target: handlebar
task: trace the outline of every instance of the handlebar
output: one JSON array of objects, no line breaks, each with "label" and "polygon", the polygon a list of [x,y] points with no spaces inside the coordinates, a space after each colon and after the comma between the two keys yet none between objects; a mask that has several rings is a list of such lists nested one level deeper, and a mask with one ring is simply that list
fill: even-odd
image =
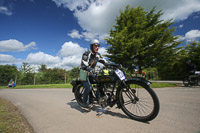
[{"label": "handlebar", "polygon": [[122,68],[122,65],[118,64],[109,64],[105,65],[107,68]]},{"label": "handlebar", "polygon": [[104,70],[108,69],[108,72],[111,74],[112,73],[117,69],[119,69],[123,71],[123,68],[121,64],[106,64],[102,67],[103,66],[96,66],[93,72],[91,73],[96,74],[100,74],[98,73],[104,74],[105,71]]}]

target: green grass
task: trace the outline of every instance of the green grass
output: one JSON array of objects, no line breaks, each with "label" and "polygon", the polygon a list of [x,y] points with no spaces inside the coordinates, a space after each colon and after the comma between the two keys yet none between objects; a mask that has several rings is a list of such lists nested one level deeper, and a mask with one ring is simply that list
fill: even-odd
[{"label": "green grass", "polygon": [[[18,85],[15,87],[13,88],[16,89],[22,89],[31,88],[29,89],[36,88],[72,88],[72,85],[69,83],[65,84],[51,84],[37,85]],[[5,86],[0,86],[0,89],[4,89],[7,87]],[[10,89],[12,89],[11,86]]]},{"label": "green grass", "polygon": [[23,133],[27,132],[28,133],[32,133],[33,131],[31,127],[26,120],[20,113],[18,109],[10,102],[4,99],[0,98],[0,133]]},{"label": "green grass", "polygon": [[[171,87],[176,87],[178,85],[171,83],[153,83],[149,86],[152,88],[158,88]],[[135,85],[131,85],[132,88],[135,88]],[[138,85],[138,87],[139,87],[139,86]]]},{"label": "green grass", "polygon": [[176,87],[177,85],[173,83],[160,83],[154,82],[150,85],[152,89],[153,88],[158,88],[171,87]]},{"label": "green grass", "polygon": [[[16,89],[27,89],[42,88],[72,88],[72,85],[69,83],[65,84],[52,84],[36,85],[18,85],[15,87],[13,88]],[[176,84],[172,83],[160,83],[154,82],[151,84],[151,88],[156,88],[171,87],[176,87]],[[7,87],[5,86],[0,86],[0,89],[4,89]],[[10,89],[12,89],[11,87]]]}]

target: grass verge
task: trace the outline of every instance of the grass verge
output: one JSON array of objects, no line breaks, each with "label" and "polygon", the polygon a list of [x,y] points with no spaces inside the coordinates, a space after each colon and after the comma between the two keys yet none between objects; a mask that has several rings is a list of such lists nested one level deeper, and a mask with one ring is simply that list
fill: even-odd
[{"label": "grass verge", "polygon": [[[13,88],[16,89],[26,89],[30,88],[28,89],[37,88],[72,88],[72,85],[69,83],[65,84],[51,84],[37,85],[18,85],[15,87]],[[4,89],[7,87],[5,86],[0,86],[0,89]],[[12,89],[11,87],[10,89]]]},{"label": "grass verge", "polygon": [[[15,87],[13,88],[16,89],[27,89],[42,88],[72,88],[72,85],[69,83],[65,84],[52,84],[36,85],[18,85]],[[176,87],[177,85],[173,83],[162,83],[154,82],[151,84],[151,88],[156,88],[171,87]],[[4,89],[7,87],[5,86],[0,86],[0,89]],[[11,87],[10,89],[12,89]]]},{"label": "grass verge", "polygon": [[159,88],[170,87],[174,87],[178,86],[174,83],[160,83],[154,82],[150,85],[152,89],[153,88]]},{"label": "grass verge", "polygon": [[0,133],[33,133],[33,129],[31,127],[28,123],[26,119],[22,116],[18,109],[10,102],[4,99],[0,98]]}]

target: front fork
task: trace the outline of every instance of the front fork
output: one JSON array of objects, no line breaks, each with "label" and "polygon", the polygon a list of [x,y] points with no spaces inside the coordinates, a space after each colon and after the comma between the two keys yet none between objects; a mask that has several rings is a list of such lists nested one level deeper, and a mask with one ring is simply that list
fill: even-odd
[{"label": "front fork", "polygon": [[121,91],[124,91],[126,95],[130,100],[131,102],[135,104],[138,100],[139,102],[139,99],[136,95],[136,90],[131,88],[130,85],[128,85],[125,81],[124,79],[122,82],[124,86],[125,89]]}]

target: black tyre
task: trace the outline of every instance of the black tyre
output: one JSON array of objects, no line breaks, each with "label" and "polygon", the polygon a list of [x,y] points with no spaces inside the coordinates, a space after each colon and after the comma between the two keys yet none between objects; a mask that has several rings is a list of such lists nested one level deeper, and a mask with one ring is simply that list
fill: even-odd
[{"label": "black tyre", "polygon": [[85,89],[82,84],[79,84],[76,89],[74,94],[75,96],[75,98],[77,102],[81,107],[88,108],[88,106],[84,104],[83,99],[83,93]]},{"label": "black tyre", "polygon": [[197,81],[197,85],[200,86],[200,77],[198,77]]},{"label": "black tyre", "polygon": [[154,91],[149,86],[144,83],[134,83],[134,81],[130,81],[127,83],[130,87],[130,89],[122,88],[117,91],[119,91],[118,94],[119,105],[125,114],[129,116],[131,118],[135,120],[144,122],[153,120],[158,114],[159,112],[160,107],[158,98]]},{"label": "black tyre", "polygon": [[189,86],[190,82],[188,78],[186,76],[183,81],[184,86]]}]

